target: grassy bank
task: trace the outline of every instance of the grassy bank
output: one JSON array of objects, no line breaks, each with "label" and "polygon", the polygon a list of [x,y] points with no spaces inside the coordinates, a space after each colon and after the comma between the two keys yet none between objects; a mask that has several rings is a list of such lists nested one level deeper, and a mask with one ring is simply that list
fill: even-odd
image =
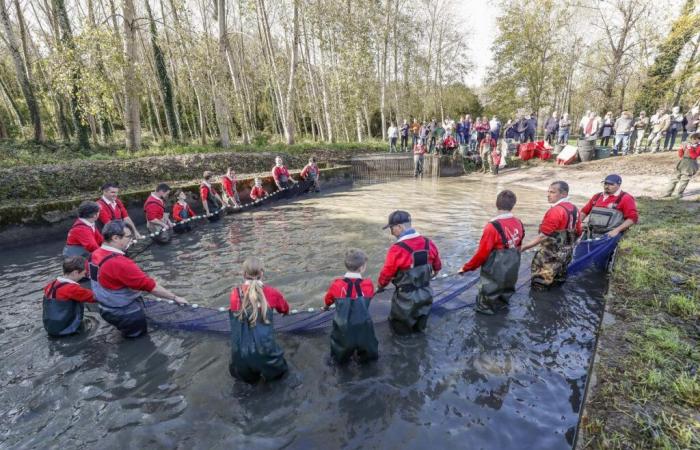
[{"label": "grassy bank", "polygon": [[700,443],[700,319],[700,203],[640,199],[639,204],[642,223],[632,229],[621,243],[615,273],[612,279],[606,310],[614,316],[616,322],[602,327],[594,370],[597,381],[589,395],[577,448],[699,449]]},{"label": "grassy bank", "polygon": [[312,142],[303,142],[289,146],[282,143],[275,143],[259,142],[255,144],[247,145],[237,144],[225,149],[217,145],[197,145],[164,143],[154,144],[145,144],[143,148],[136,152],[128,152],[122,144],[114,145],[97,145],[89,150],[81,150],[70,145],[59,143],[35,144],[37,143],[2,140],[0,144],[0,167],[6,168],[18,166],[28,166],[46,164],[58,164],[76,160],[104,160],[117,159],[124,160],[152,156],[170,156],[213,153],[228,151],[236,153],[251,152],[281,152],[289,154],[307,154],[316,150],[322,150],[326,152],[337,152],[341,154],[363,152],[388,151],[388,143],[376,140],[372,140],[360,143],[335,143],[331,144]]}]

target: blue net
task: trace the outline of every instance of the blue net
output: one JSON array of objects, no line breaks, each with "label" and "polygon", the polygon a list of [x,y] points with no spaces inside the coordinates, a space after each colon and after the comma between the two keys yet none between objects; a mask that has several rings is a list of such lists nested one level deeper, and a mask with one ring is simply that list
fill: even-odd
[{"label": "blue net", "polygon": [[609,261],[616,249],[621,236],[620,234],[613,238],[606,235],[600,238],[580,241],[575,249],[572,263],[568,267],[568,274],[572,275],[577,273],[588,267],[593,267],[600,270],[605,270]]}]

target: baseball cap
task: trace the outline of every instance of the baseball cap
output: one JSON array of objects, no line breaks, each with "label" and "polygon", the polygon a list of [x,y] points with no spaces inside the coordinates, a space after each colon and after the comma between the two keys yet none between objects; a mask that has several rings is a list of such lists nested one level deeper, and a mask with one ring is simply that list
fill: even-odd
[{"label": "baseball cap", "polygon": [[615,174],[609,174],[603,181],[603,183],[608,183],[612,184],[621,185],[622,183],[622,179],[619,175]]},{"label": "baseball cap", "polygon": [[411,217],[409,213],[405,211],[400,210],[396,210],[389,215],[388,219],[388,223],[381,229],[386,229],[394,225],[396,225],[411,222]]}]

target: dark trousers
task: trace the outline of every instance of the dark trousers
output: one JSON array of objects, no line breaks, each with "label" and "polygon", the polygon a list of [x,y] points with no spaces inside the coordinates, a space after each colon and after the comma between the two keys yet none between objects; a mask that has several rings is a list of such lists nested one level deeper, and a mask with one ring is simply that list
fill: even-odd
[{"label": "dark trousers", "polygon": [[611,136],[603,136],[601,140],[601,146],[607,147],[609,144],[609,143]]},{"label": "dark trousers", "polygon": [[401,144],[400,144],[402,152],[403,151],[407,151],[408,141],[408,136],[401,136]]},{"label": "dark trousers", "polygon": [[524,137],[522,142],[534,142],[534,139],[535,135],[534,131],[527,131],[524,133]]},{"label": "dark trousers", "polygon": [[678,131],[677,129],[672,129],[670,127],[668,131],[667,131],[664,143],[664,149],[667,150],[672,150],[672,149],[675,144],[675,142]]}]

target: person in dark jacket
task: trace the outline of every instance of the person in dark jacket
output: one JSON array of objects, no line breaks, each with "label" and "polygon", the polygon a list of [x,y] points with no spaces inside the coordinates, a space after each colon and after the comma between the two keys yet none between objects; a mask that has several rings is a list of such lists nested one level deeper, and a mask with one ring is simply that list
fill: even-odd
[{"label": "person in dark jacket", "polygon": [[516,131],[518,135],[518,141],[522,143],[523,142],[525,142],[526,133],[528,126],[528,118],[524,116],[523,116],[518,119],[516,119]]},{"label": "person in dark jacket", "polygon": [[525,139],[526,142],[534,142],[536,136],[537,124],[537,117],[535,113],[532,113],[526,122]]},{"label": "person in dark jacket", "polygon": [[520,264],[520,249],[524,236],[524,228],[522,222],[512,215],[512,210],[516,203],[516,196],[511,190],[504,190],[497,195],[496,204],[498,212],[497,216],[490,220],[484,228],[477,252],[461,269],[459,273],[463,274],[481,268],[481,281],[477,298],[476,312],[488,315],[493,315],[496,304],[507,305],[510,298],[514,293]]},{"label": "person in dark jacket", "polygon": [[384,229],[389,228],[391,233],[397,240],[389,249],[385,262],[378,279],[379,289],[383,290],[391,281],[395,286],[389,317],[389,321],[395,332],[402,334],[413,332],[420,332],[425,329],[433,300],[433,294],[430,285],[431,278],[441,270],[441,263],[438,249],[432,241],[420,235],[411,225],[411,216],[407,211],[396,210],[389,215],[388,222]]},{"label": "person in dark jacket", "polygon": [[92,303],[96,301],[93,292],[80,286],[79,283],[86,275],[85,259],[80,256],[72,256],[62,260],[63,276],[58,277],[45,287],[43,298],[43,326],[50,337],[61,337],[80,332],[84,313],[84,303]]},{"label": "person in dark jacket", "polygon": [[243,264],[243,272],[244,284],[234,287],[230,295],[231,359],[229,367],[230,374],[234,377],[252,384],[260,380],[269,381],[282,377],[288,370],[283,351],[277,342],[273,322],[273,309],[281,314],[289,314],[289,306],[281,291],[263,284],[264,267],[256,257],[248,257]]},{"label": "person in dark jacket", "polygon": [[551,117],[547,118],[544,126],[545,136],[545,140],[551,145],[553,145],[558,133],[559,125],[558,114],[556,111],[552,113]]},{"label": "person in dark jacket", "polygon": [[325,296],[323,309],[327,310],[335,303],[335,315],[333,321],[331,335],[331,353],[336,361],[343,363],[356,354],[358,359],[362,362],[378,358],[378,344],[375,334],[373,322],[369,313],[369,304],[374,295],[374,288],[371,279],[361,277],[366,268],[367,258],[366,254],[358,249],[351,248],[346,251],[345,258],[345,266],[347,271],[343,277],[334,279]]}]

